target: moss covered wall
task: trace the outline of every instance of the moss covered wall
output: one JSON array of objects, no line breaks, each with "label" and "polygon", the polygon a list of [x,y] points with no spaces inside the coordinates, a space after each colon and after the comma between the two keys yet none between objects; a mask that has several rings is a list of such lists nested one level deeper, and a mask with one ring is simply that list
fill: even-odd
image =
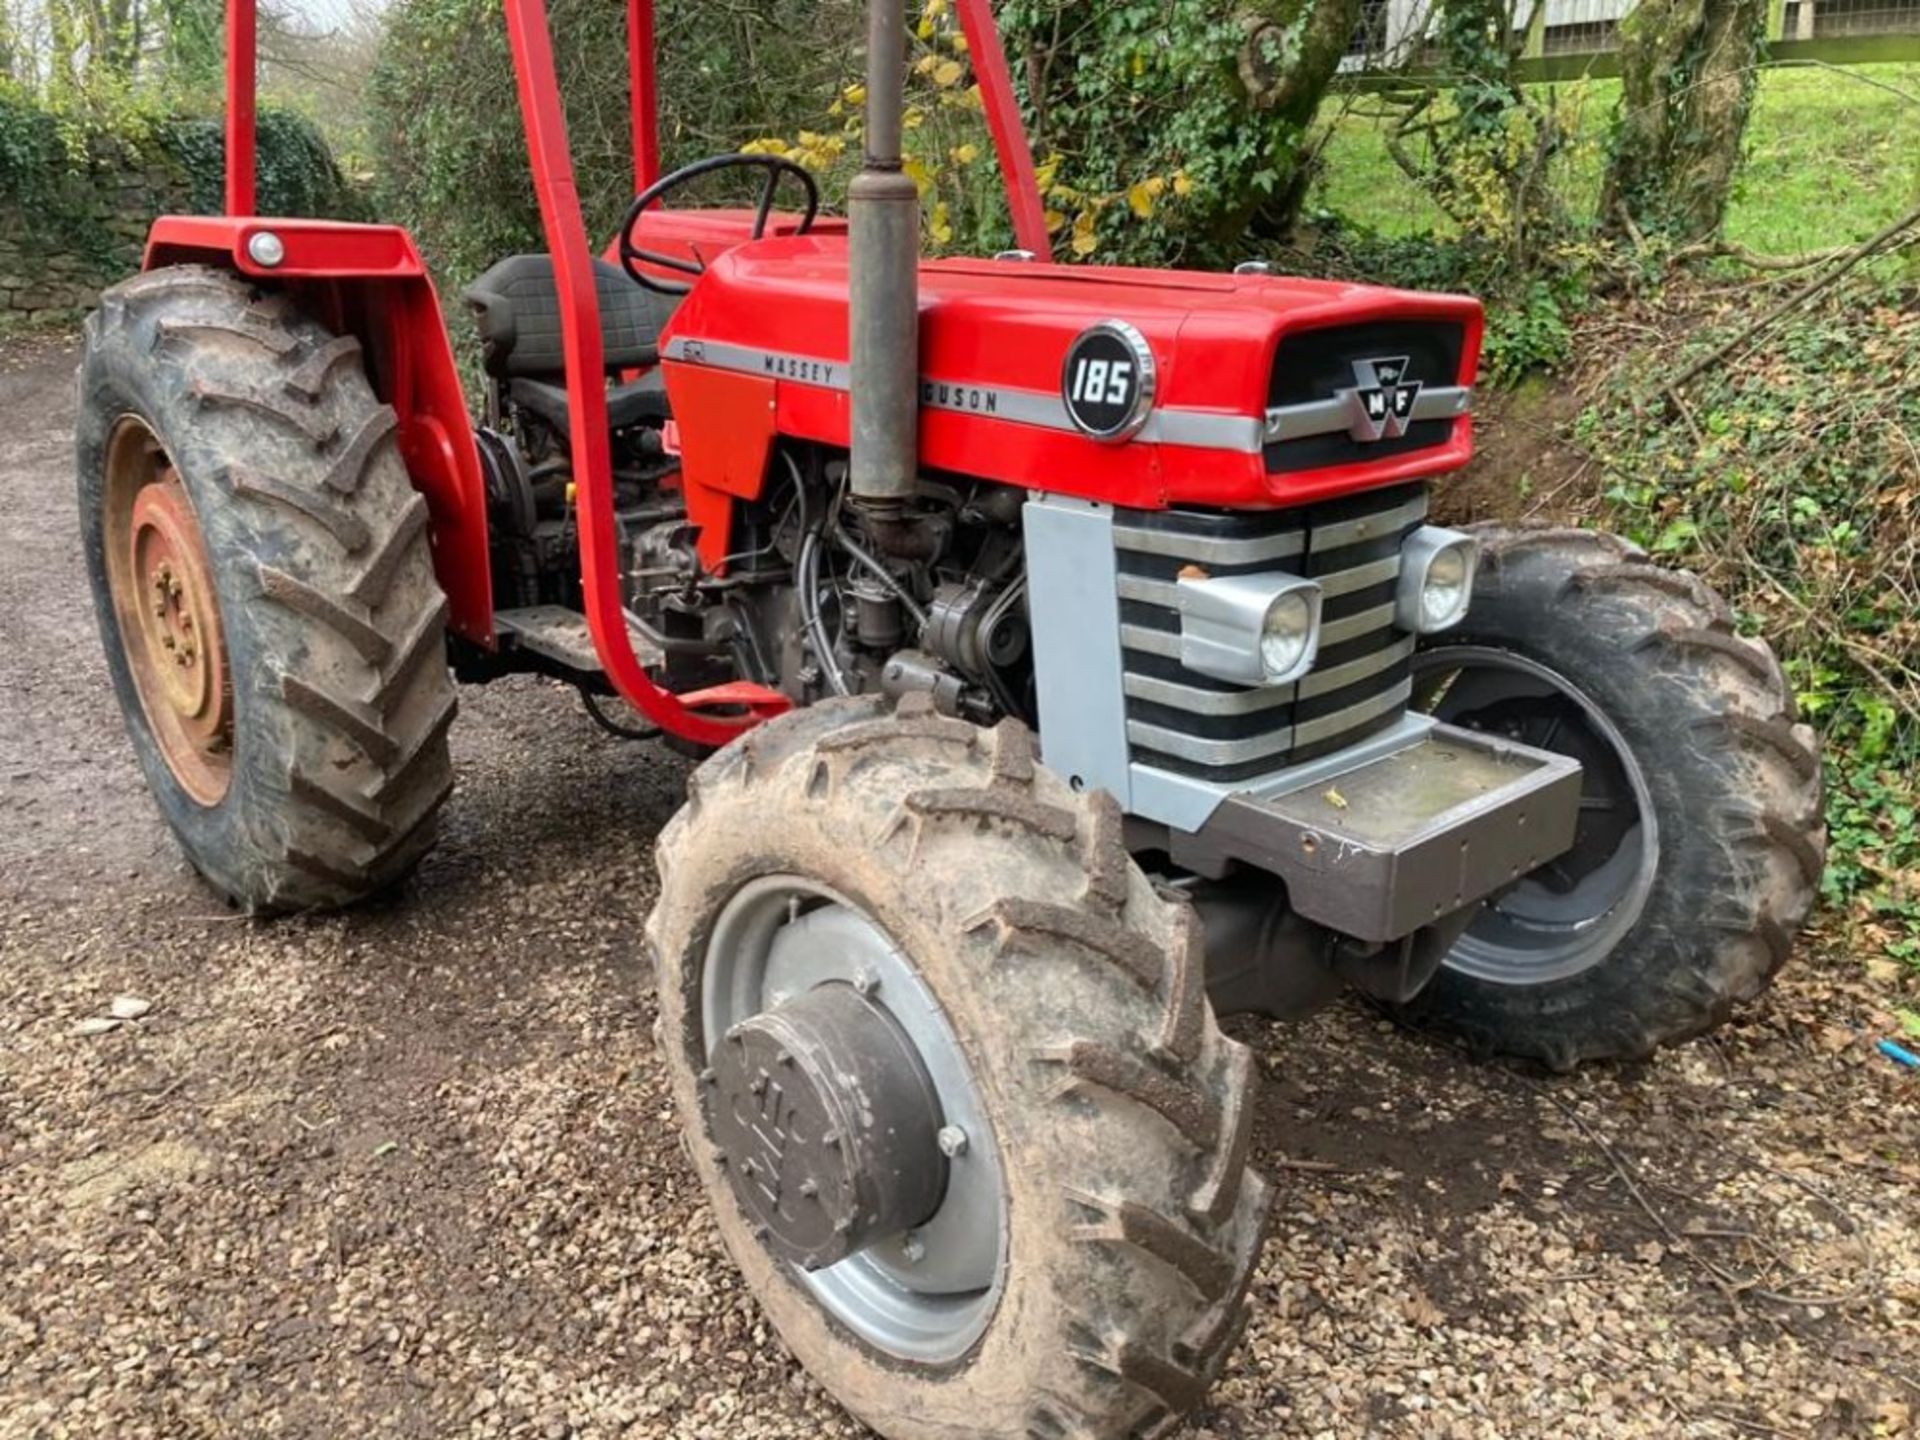
[{"label": "moss covered wall", "polygon": [[[212,116],[157,116],[113,128],[54,115],[32,101],[0,91],[0,318],[39,324],[66,320],[93,307],[100,289],[137,270],[146,234],[154,217],[167,213],[213,213],[220,207],[224,162],[220,122]],[[310,124],[280,111],[261,116],[259,139],[260,213],[357,218],[358,202]]]}]

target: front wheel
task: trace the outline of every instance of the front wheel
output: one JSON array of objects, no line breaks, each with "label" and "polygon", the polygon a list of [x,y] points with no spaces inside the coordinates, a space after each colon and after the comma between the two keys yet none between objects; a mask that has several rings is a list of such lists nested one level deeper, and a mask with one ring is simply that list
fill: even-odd
[{"label": "front wheel", "polygon": [[1570,851],[1484,902],[1426,990],[1404,1009],[1409,1018],[1459,1033],[1480,1048],[1535,1058],[1562,1070],[1587,1059],[1637,1057],[1718,1026],[1738,1002],[1757,997],[1783,962],[1817,892],[1824,858],[1820,765],[1810,728],[1796,723],[1790,692],[1768,647],[1734,633],[1725,604],[1694,576],[1660,568],[1627,542],[1594,531],[1481,529],[1484,559],[1469,615],[1457,630],[1430,638],[1415,661],[1416,702],[1443,720],[1579,758],[1585,772],[1579,822]]},{"label": "front wheel", "polygon": [[723,750],[696,773],[686,806],[660,839],[661,894],[648,928],[658,967],[663,1042],[679,1112],[726,1245],[791,1350],[848,1409],[886,1436],[930,1440],[1161,1435],[1202,1397],[1235,1339],[1269,1204],[1267,1184],[1246,1168],[1256,1071],[1250,1051],[1219,1033],[1204,996],[1199,923],[1189,907],[1162,898],[1129,859],[1112,797],[1079,795],[1036,763],[1030,733],[1011,721],[988,733],[907,700],[897,715],[866,696],[792,713]]}]

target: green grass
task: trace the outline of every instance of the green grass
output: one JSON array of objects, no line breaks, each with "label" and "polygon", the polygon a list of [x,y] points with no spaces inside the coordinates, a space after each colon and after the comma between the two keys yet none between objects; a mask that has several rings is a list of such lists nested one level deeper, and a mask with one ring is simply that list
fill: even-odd
[{"label": "green grass", "polygon": [[[1920,63],[1861,65],[1842,71],[1814,68],[1774,68],[1763,71],[1747,136],[1747,153],[1727,220],[1727,239],[1765,253],[1789,254],[1862,240],[1920,203]],[[1450,223],[1395,165],[1384,144],[1377,97],[1352,92],[1329,103],[1348,106],[1338,119],[1311,202],[1390,236],[1451,231]],[[1597,201],[1607,133],[1621,90],[1616,79],[1593,79],[1538,87],[1559,111],[1575,138],[1557,178],[1569,200],[1589,214]]]}]

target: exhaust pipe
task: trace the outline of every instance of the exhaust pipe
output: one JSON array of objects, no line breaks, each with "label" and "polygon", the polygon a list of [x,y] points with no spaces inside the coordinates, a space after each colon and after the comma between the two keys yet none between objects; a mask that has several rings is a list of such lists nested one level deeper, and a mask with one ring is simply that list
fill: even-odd
[{"label": "exhaust pipe", "polygon": [[902,168],[902,146],[905,76],[905,21],[903,0],[869,0],[865,152],[863,167],[850,186],[851,494],[878,548],[897,557],[913,553],[925,544],[904,513],[916,483],[919,395],[917,282],[920,208],[917,186]]}]

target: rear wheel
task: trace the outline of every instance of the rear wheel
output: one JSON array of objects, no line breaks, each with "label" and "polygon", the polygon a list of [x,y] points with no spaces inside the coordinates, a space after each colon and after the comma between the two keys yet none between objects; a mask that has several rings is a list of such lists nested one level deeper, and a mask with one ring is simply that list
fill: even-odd
[{"label": "rear wheel", "polygon": [[1428,987],[1404,1009],[1408,1017],[1460,1033],[1482,1048],[1531,1057],[1563,1069],[1586,1059],[1635,1057],[1724,1023],[1737,1002],[1757,997],[1783,962],[1816,896],[1824,854],[1819,762],[1810,728],[1797,724],[1785,680],[1766,645],[1735,634],[1725,604],[1694,576],[1657,567],[1627,542],[1591,531],[1486,529],[1472,609],[1458,630],[1433,637],[1415,658],[1416,702],[1444,720],[1578,758],[1585,770],[1580,818],[1571,850],[1484,902]]},{"label": "rear wheel", "polygon": [[1266,1183],[1246,1169],[1256,1069],[1249,1051],[1220,1034],[1204,999],[1199,926],[1191,908],[1163,899],[1129,860],[1111,797],[1078,795],[1035,763],[1030,733],[1012,722],[988,733],[906,701],[899,715],[861,697],[784,716],[724,750],[697,772],[686,806],[660,840],[661,896],[648,928],[659,969],[662,1034],[679,1110],[725,1243],[790,1348],[851,1411],[888,1437],[1127,1437],[1165,1433],[1202,1397],[1237,1335],[1269,1199]]},{"label": "rear wheel", "polygon": [[431,572],[424,501],[412,488],[395,446],[395,413],[375,399],[361,370],[359,348],[226,272],[185,266],[148,273],[108,290],[86,328],[76,453],[83,540],[110,671],[141,768],[192,864],[243,909],[270,911],[341,905],[402,879],[426,850],[452,782],[446,735],[455,704],[444,652],[445,603]]}]

